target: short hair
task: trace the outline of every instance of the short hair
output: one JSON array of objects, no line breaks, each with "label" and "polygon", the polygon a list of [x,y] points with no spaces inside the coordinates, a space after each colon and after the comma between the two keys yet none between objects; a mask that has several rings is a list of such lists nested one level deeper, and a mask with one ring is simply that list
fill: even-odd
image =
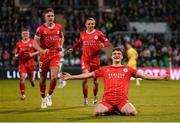
[{"label": "short hair", "polygon": [[122,52],[122,51],[119,47],[115,47],[115,49],[114,47],[111,53],[115,51],[119,51]]},{"label": "short hair", "polygon": [[50,12],[54,13],[54,10],[52,8],[48,8],[43,11],[43,15],[44,17],[46,13]]},{"label": "short hair", "polygon": [[21,32],[28,31],[29,31],[28,27],[23,27],[21,31]]},{"label": "short hair", "polygon": [[88,17],[85,22],[87,22],[89,20],[94,20],[96,22],[94,18],[92,17]]}]

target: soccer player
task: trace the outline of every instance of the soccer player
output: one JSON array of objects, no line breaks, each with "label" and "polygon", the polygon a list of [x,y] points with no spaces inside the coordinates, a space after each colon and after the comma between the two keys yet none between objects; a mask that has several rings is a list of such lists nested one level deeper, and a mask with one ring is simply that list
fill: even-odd
[{"label": "soccer player", "polygon": [[[86,29],[86,30],[81,32],[80,35],[79,39],[73,46],[73,47],[68,50],[71,54],[74,50],[75,52],[77,48],[82,47],[81,65],[82,72],[84,73],[88,73],[95,70],[99,68],[100,64],[100,53],[101,49],[110,45],[110,43],[109,41],[104,35],[101,31],[95,29],[95,23],[96,23],[94,18],[87,18],[85,23]],[[84,101],[84,105],[88,105],[88,88],[87,79],[83,80],[83,85],[82,83],[83,89]],[[94,87],[93,88],[93,96],[94,94],[93,100],[93,104],[96,104],[97,102],[97,97],[96,97],[98,90],[98,86],[97,79],[95,78],[93,78]]]},{"label": "soccer player", "polygon": [[[40,86],[40,91],[42,99],[41,108],[47,108],[47,106],[51,106],[52,104],[52,102],[51,97],[56,85],[57,77],[59,71],[59,67],[61,55],[61,53],[63,46],[64,40],[64,36],[61,25],[54,22],[55,16],[54,10],[52,8],[49,8],[45,9],[43,14],[45,21],[45,23],[39,26],[37,30],[35,35],[33,44],[34,48],[38,50],[40,53],[39,72],[40,70],[40,83],[39,88]],[[50,68],[51,75],[51,79],[47,96],[46,95],[46,85],[47,73]]]},{"label": "soccer player", "polygon": [[[136,50],[134,49],[130,43],[126,42],[125,45],[126,52],[128,57],[128,61],[127,65],[135,69],[137,68],[137,64],[138,54]],[[140,86],[140,83],[138,78],[135,78],[136,82],[136,85],[139,86]]]},{"label": "soccer player", "polygon": [[33,87],[35,86],[34,77],[34,70],[35,68],[33,55],[34,56],[38,54],[40,53],[38,52],[34,52],[33,44],[33,40],[30,39],[29,34],[29,30],[27,29],[23,29],[21,33],[22,39],[23,40],[19,40],[16,44],[16,48],[15,57],[18,58],[18,64],[19,62],[18,68],[20,75],[20,88],[21,96],[21,100],[25,100],[26,96],[25,95],[25,83],[26,75],[27,73],[32,86]]},{"label": "soccer player", "polygon": [[104,81],[104,93],[102,101],[96,106],[94,110],[94,114],[95,116],[99,116],[107,114],[112,112],[113,111],[117,111],[124,115],[129,116],[133,116],[137,114],[136,108],[133,105],[133,104],[128,101],[128,92],[130,84],[130,79],[133,75],[133,77],[138,77],[149,80],[149,79],[156,80],[168,80],[169,76],[168,75],[160,76],[156,76],[145,74],[144,74],[137,72],[137,70],[132,68],[128,66],[121,65],[121,62],[123,58],[122,52],[121,52],[120,48],[114,48],[112,51],[112,65],[102,67],[92,72],[78,75],[70,75],[69,73],[65,73],[62,75],[63,79],[67,80],[72,79],[86,79],[90,77],[102,77]]}]

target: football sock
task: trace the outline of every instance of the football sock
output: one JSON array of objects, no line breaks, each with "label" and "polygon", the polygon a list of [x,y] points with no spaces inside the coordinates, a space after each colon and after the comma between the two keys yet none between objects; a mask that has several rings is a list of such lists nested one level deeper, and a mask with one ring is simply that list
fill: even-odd
[{"label": "football sock", "polygon": [[83,83],[83,92],[84,98],[87,98],[88,96],[88,85],[86,84],[87,82],[87,80],[84,80]]},{"label": "football sock", "polygon": [[39,83],[41,97],[43,98],[47,95],[45,95],[46,87],[46,82],[42,83],[41,81],[40,84]]},{"label": "football sock", "polygon": [[24,82],[20,82],[20,89],[21,95],[24,95],[25,93],[25,83]]},{"label": "football sock", "polygon": [[56,79],[52,79],[54,80],[51,80],[49,88],[49,90],[48,94],[51,95],[53,92],[55,88],[56,84]]}]

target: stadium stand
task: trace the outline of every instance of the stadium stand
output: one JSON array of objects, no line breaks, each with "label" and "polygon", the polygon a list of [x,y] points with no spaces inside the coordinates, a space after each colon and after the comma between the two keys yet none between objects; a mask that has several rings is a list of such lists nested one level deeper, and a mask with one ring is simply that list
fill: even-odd
[{"label": "stadium stand", "polygon": [[[3,0],[0,5],[0,49],[0,67],[14,67],[18,65],[14,57],[15,42],[20,38],[21,27],[28,26],[31,31],[31,37],[33,37],[36,29],[43,21],[41,14],[43,9],[49,6],[53,7],[57,13],[56,22],[62,23],[65,33],[65,49],[69,48],[76,41],[80,31],[84,29],[84,21],[86,17],[92,17],[96,18],[97,22],[97,28],[103,31],[112,43],[114,47],[115,46],[123,47],[121,42],[125,40],[132,42],[138,51],[139,55],[138,63],[138,67],[162,67],[166,68],[169,67],[169,57],[172,57],[173,67],[180,67],[180,14],[180,2],[177,0],[133,0],[132,1],[126,0],[111,0],[111,2],[104,0],[105,8],[101,8],[97,0],[49,0],[30,0],[27,5],[21,6],[16,5],[15,0]],[[138,33],[136,28],[130,31],[129,26],[129,22],[133,21],[140,22],[164,22],[168,23],[170,32],[169,31],[170,38],[166,38],[166,34],[152,33]],[[78,50],[73,56],[69,55],[65,55],[65,62],[66,66],[79,66],[80,62],[79,57],[80,53]],[[107,64],[108,60],[104,52],[101,54],[102,64]],[[114,9],[107,9],[112,8]]]}]

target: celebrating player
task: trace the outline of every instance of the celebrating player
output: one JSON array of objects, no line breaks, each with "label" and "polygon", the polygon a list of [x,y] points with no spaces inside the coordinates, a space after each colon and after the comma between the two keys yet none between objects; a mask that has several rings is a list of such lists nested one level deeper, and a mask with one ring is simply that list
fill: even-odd
[{"label": "celebrating player", "polygon": [[[36,32],[33,45],[35,49],[37,49],[40,53],[40,60],[39,64],[40,76],[40,91],[42,99],[41,108],[47,108],[47,106],[51,106],[52,104],[52,102],[51,97],[56,85],[56,83],[57,75],[59,71],[59,67],[61,55],[60,51],[62,50],[64,41],[64,36],[62,30],[62,28],[60,24],[54,23],[55,13],[54,15],[54,10],[51,8],[47,8],[46,10],[45,8],[44,15],[45,23],[39,26]],[[51,81],[49,86],[49,90],[47,95],[47,97],[45,93],[46,91],[46,85],[47,73],[50,68],[51,76]]]},{"label": "celebrating player", "polygon": [[160,80],[164,80],[169,79],[169,76],[168,75],[162,76],[154,76],[137,72],[137,70],[132,68],[128,66],[121,65],[121,62],[123,58],[121,51],[119,48],[114,48],[112,51],[112,65],[102,67],[90,73],[86,73],[78,75],[70,75],[69,73],[65,73],[61,76],[66,80],[73,79],[86,79],[90,77],[103,77],[104,83],[104,93],[102,101],[95,107],[94,111],[94,115],[97,116],[106,115],[104,114],[110,113],[115,110],[119,111],[120,113],[125,115],[128,116],[133,116],[137,114],[136,108],[133,105],[133,104],[128,101],[128,93],[130,82],[130,80],[131,76],[135,77],[139,77],[145,79]]},{"label": "celebrating player", "polygon": [[34,60],[33,56],[37,55],[38,54],[40,53],[38,52],[39,51],[35,52],[34,51],[33,44],[33,40],[30,39],[29,34],[29,30],[27,29],[23,29],[21,34],[22,38],[22,40],[19,40],[16,44],[16,50],[15,57],[19,58],[18,59],[19,66],[18,67],[20,75],[20,88],[21,96],[21,100],[24,100],[26,98],[25,93],[25,85],[26,73],[27,73],[32,86],[33,87],[35,86],[34,77]]},{"label": "celebrating player", "polygon": [[[137,68],[137,62],[138,54],[136,50],[134,49],[130,43],[126,42],[125,44],[126,52],[128,57],[128,61],[127,65],[135,69]],[[139,86],[140,86],[140,83],[138,78],[135,78],[136,82],[136,85]]]},{"label": "celebrating player", "polygon": [[[93,18],[87,18],[85,23],[86,29],[86,30],[81,32],[79,40],[75,43],[73,47],[69,49],[70,54],[71,53],[77,49],[77,48],[82,47],[81,65],[82,72],[84,73],[88,73],[95,70],[99,68],[100,64],[100,54],[101,48],[103,48],[109,46],[110,44],[109,40],[105,37],[101,31],[95,29],[95,19]],[[87,79],[83,80],[83,85],[82,83],[83,89],[84,101],[84,105],[88,105],[88,90]],[[97,79],[95,78],[93,78],[94,87],[93,88],[93,96],[94,94],[93,100],[93,104],[97,103],[97,97],[96,97],[98,90],[98,86]]]}]

